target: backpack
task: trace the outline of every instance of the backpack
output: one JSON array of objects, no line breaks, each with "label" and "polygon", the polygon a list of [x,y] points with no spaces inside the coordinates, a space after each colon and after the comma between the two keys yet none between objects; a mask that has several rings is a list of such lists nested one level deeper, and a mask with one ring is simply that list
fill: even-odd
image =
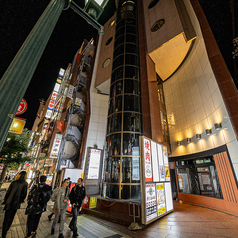
[{"label": "backpack", "polygon": [[51,199],[51,201],[55,202],[55,200],[56,200],[59,188],[55,188],[53,191],[53,192],[50,199]]}]

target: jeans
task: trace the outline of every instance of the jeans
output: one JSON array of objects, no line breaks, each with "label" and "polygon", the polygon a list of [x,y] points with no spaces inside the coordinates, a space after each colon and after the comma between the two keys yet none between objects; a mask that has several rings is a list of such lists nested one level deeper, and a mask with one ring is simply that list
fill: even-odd
[{"label": "jeans", "polygon": [[73,208],[72,206],[72,211],[73,217],[69,225],[69,227],[72,227],[73,229],[73,233],[76,234],[77,232],[77,219],[80,208],[80,206],[76,206]]},{"label": "jeans", "polygon": [[13,209],[9,210],[5,210],[5,214],[3,223],[2,232],[2,238],[5,238],[8,231],[11,226],[12,223],[14,219],[14,217],[17,211],[17,209]]},{"label": "jeans", "polygon": [[39,223],[42,213],[38,214],[29,214],[27,218],[27,237],[30,237],[32,232],[36,232],[36,231],[38,227]]},{"label": "jeans", "polygon": [[66,210],[67,207],[66,207],[62,209],[60,209],[60,213],[55,212],[57,213],[55,213],[55,217],[53,221],[52,228],[55,229],[55,226],[58,221],[59,217],[60,216],[61,216],[60,221],[59,233],[61,234],[61,233],[63,234],[65,220]]}]

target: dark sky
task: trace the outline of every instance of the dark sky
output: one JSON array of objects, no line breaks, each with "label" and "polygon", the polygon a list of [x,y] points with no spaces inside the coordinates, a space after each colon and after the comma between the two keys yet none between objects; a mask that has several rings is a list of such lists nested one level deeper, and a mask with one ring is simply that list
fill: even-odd
[{"label": "dark sky", "polygon": [[[18,116],[27,119],[26,127],[29,129],[32,127],[39,104],[39,99],[47,99],[53,89],[60,68],[65,68],[71,63],[76,52],[81,45],[84,39],[90,40],[92,38],[96,39],[97,31],[71,9],[62,12],[62,13],[39,63],[24,97],[28,104],[28,108],[26,112]],[[14,57],[39,18],[50,1],[48,0],[22,0],[18,1],[14,0],[0,0],[1,11],[0,18],[0,33],[1,37],[0,52],[0,60],[1,64],[0,71],[0,78],[1,78]],[[231,30],[231,19],[228,0],[199,0],[206,14],[219,45],[230,70],[232,70],[232,58],[231,53],[232,49]],[[101,25],[105,23],[106,18],[112,16],[115,9],[114,0],[110,0],[100,21]]]}]

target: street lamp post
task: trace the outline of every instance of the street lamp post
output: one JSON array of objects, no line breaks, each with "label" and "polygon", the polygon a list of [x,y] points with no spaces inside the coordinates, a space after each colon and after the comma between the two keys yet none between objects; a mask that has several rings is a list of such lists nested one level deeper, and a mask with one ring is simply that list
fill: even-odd
[{"label": "street lamp post", "polygon": [[[51,1],[39,19],[8,68],[0,82],[0,152],[3,145],[13,119],[14,118],[19,105],[27,89],[33,75],[50,37],[57,22],[63,9],[67,9],[70,7],[94,27],[99,30],[99,33],[102,34],[101,25],[94,19],[85,12],[76,4],[70,1],[73,0],[51,0]],[[108,0],[104,0],[104,7]],[[102,7],[100,11],[104,11]]]}]

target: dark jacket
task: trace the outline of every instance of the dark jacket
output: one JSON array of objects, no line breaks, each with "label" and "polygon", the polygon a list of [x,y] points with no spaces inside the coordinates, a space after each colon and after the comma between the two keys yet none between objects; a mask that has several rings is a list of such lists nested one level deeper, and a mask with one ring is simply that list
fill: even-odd
[{"label": "dark jacket", "polygon": [[37,185],[34,185],[30,192],[29,191],[27,202],[28,202],[25,214],[39,214],[45,211],[46,211],[47,202],[50,200],[51,195],[52,191],[52,187],[44,183],[41,183]]},{"label": "dark jacket", "polygon": [[83,186],[79,187],[77,184],[76,186],[72,188],[70,195],[69,194],[70,203],[73,204],[75,203],[76,204],[78,203],[79,206],[81,206],[83,200],[86,194],[85,189],[85,187]]},{"label": "dark jacket", "polygon": [[4,200],[2,204],[4,204],[4,210],[19,209],[21,203],[24,203],[24,200],[27,194],[27,191],[28,185],[26,181],[14,180],[10,185],[5,195]]}]

